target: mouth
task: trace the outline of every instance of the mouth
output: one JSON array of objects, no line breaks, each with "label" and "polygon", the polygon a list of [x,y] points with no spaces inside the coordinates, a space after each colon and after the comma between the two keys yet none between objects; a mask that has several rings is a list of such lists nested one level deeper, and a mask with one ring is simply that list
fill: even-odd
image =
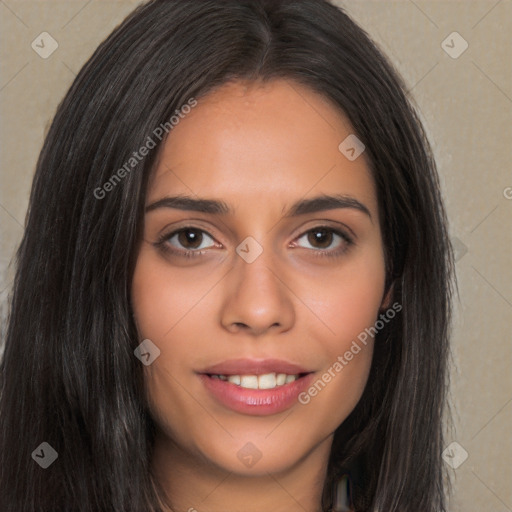
[{"label": "mouth", "polygon": [[298,403],[298,395],[309,386],[315,373],[296,364],[278,360],[239,360],[226,361],[205,369],[197,373],[208,393],[217,403],[235,412],[251,415],[270,415],[285,411]]}]

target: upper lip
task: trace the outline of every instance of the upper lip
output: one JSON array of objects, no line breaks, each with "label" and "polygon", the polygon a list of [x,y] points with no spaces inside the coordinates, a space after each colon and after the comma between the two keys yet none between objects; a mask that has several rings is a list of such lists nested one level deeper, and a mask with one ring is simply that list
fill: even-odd
[{"label": "upper lip", "polygon": [[293,363],[284,360],[274,359],[230,359],[206,368],[200,371],[201,374],[220,375],[261,375],[270,373],[294,375],[305,373],[310,373],[312,371]]}]

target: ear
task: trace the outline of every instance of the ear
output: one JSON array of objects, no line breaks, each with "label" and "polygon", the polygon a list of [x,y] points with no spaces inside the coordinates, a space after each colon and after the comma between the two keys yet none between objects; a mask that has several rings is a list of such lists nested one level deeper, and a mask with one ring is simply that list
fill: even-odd
[{"label": "ear", "polygon": [[381,304],[380,310],[384,310],[389,308],[391,304],[391,301],[393,296],[394,284],[394,280],[389,287],[387,292],[384,297]]}]

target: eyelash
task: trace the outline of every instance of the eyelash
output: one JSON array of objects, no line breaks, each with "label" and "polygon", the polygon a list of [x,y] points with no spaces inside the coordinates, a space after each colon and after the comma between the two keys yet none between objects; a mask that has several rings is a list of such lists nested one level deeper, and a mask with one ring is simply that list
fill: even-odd
[{"label": "eyelash", "polygon": [[[174,231],[168,234],[164,234],[160,236],[154,245],[165,253],[170,253],[179,257],[192,258],[203,255],[208,251],[204,250],[177,250],[170,247],[167,242],[176,235],[187,230],[192,230],[200,232],[207,235],[213,239],[214,237],[205,230],[191,226],[187,226]],[[342,238],[346,245],[342,249],[328,250],[317,250],[311,249],[315,256],[324,257],[339,257],[346,253],[354,244],[352,237],[350,237],[344,232],[334,228],[320,225],[310,229],[301,234],[297,239],[301,238],[309,233],[317,231],[322,229],[337,235]]]}]

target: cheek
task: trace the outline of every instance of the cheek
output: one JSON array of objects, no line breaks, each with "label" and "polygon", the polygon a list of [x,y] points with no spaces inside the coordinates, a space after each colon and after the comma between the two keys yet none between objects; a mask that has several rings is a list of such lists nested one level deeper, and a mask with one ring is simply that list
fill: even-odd
[{"label": "cheek", "polygon": [[[372,362],[374,340],[370,334],[369,328],[375,325],[381,295],[375,291],[375,282],[368,281],[368,286],[361,286],[361,280],[358,280],[357,285],[352,286],[348,281],[342,290],[333,291],[333,301],[324,304],[326,321],[334,334],[322,337],[322,349],[324,356],[324,365],[318,373],[308,389],[299,398],[300,403],[304,405],[310,417],[315,417],[314,423],[321,429],[332,432],[345,420],[359,402],[367,382]],[[336,306],[332,308],[333,302]]]},{"label": "cheek", "polygon": [[322,337],[322,346],[325,356],[325,365],[304,397],[303,403],[312,403],[307,407],[312,407],[322,420],[335,427],[350,413],[360,399],[367,381],[373,356],[373,343],[372,330],[378,317],[384,289],[385,272],[382,254],[379,250],[375,251],[345,267],[340,267],[336,277],[332,276],[321,285],[322,292],[316,295],[321,298],[312,304],[312,308],[330,330],[330,334]]},{"label": "cheek", "polygon": [[[191,348],[186,335],[191,328],[187,314],[199,300],[201,289],[196,285],[186,284],[175,272],[171,273],[169,267],[157,259],[147,250],[142,249],[137,262],[132,282],[131,294],[132,306],[140,340],[149,339],[160,349],[160,355],[149,365],[144,367],[145,395],[151,414],[157,425],[165,430],[167,437],[186,439],[185,433],[194,428],[190,418],[197,418],[201,411],[197,409],[197,405],[188,393],[184,393],[183,383],[188,381],[190,369],[183,364]],[[179,424],[171,420],[174,417],[180,418]]]},{"label": "cheek", "polygon": [[[184,383],[188,384],[192,370],[185,362],[189,363],[191,354],[200,354],[204,337],[204,330],[198,318],[205,318],[211,308],[207,295],[214,283],[211,272],[194,269],[190,272],[185,268],[174,269],[162,258],[154,254],[150,249],[143,247],[139,255],[132,281],[131,292],[131,299],[134,316],[140,341],[150,339],[160,350],[160,354],[151,365],[144,367],[146,387],[146,398],[155,417],[160,419],[160,424],[167,424],[171,409],[181,419],[190,417],[190,410],[194,410],[197,416],[202,411],[191,397],[198,393],[199,389],[191,389],[184,393]],[[185,429],[192,427],[182,420]],[[171,430],[173,425],[167,425]]]},{"label": "cheek", "polygon": [[[134,315],[140,339],[148,338],[154,341],[162,338],[164,334],[172,325],[172,317],[174,308],[169,306],[165,291],[165,287],[162,285],[166,278],[159,277],[159,270],[157,265],[153,265],[149,256],[144,248],[142,248],[138,258],[132,281],[131,292],[131,298]],[[168,310],[168,315],[161,315],[164,310]]]},{"label": "cheek", "polygon": [[319,373],[311,384],[298,398],[299,402],[303,407],[303,413],[314,430],[322,432],[326,435],[332,433],[341,425],[354,409],[361,398],[367,382],[371,365],[373,346],[369,342],[366,346],[360,345],[357,349],[349,344],[346,351],[340,350],[335,359]]},{"label": "cheek", "polygon": [[191,268],[174,268],[161,257],[153,253],[149,248],[143,247],[139,255],[132,281],[131,298],[133,310],[140,338],[148,338],[158,344],[158,340],[164,344],[176,329],[193,311],[204,298],[214,283],[211,272],[207,273],[205,269]]},{"label": "cheek", "polygon": [[384,290],[385,274],[384,263],[380,251],[375,249],[375,253],[369,253],[366,257],[353,260],[350,265],[342,266],[335,272],[322,281],[315,292],[311,294],[311,283],[309,283],[309,295],[315,298],[310,302],[311,308],[330,330],[331,335],[327,338],[331,353],[335,349],[344,351],[345,347],[368,327],[373,326],[378,316]]}]

